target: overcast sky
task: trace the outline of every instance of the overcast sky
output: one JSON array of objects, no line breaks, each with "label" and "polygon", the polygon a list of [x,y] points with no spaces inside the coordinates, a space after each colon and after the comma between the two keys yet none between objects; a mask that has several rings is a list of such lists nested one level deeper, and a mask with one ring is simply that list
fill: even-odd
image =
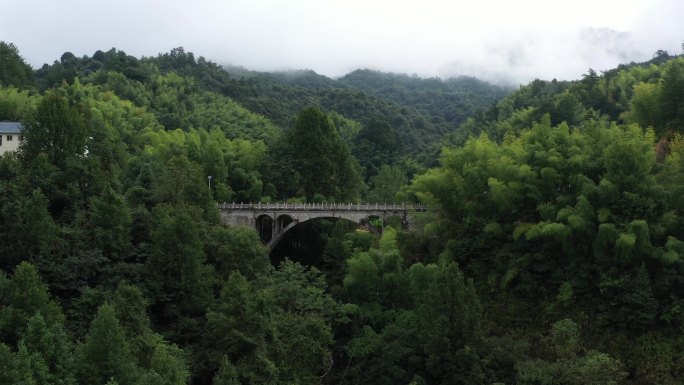
[{"label": "overcast sky", "polygon": [[361,68],[438,77],[466,75],[518,83],[537,78],[577,79],[589,69],[606,70],[624,62],[647,60],[660,48],[679,55],[684,37],[684,0],[442,0],[171,0],[0,0],[0,40],[15,43],[24,58],[34,67],[57,60],[66,50],[80,56],[115,47],[137,57],[153,56],[179,46],[219,64],[233,64],[256,70],[309,69],[333,77]]}]

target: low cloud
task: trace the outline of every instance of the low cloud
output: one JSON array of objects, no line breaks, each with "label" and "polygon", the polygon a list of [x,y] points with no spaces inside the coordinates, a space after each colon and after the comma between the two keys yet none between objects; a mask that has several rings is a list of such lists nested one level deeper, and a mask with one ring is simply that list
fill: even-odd
[{"label": "low cloud", "polygon": [[577,79],[590,68],[601,71],[625,62],[648,60],[656,50],[663,49],[678,54],[684,33],[680,18],[684,11],[684,4],[679,0],[579,0],[562,4],[538,0],[480,0],[473,2],[363,0],[228,0],[166,0],[104,0],[100,1],[64,0],[57,3],[51,0],[4,1],[1,7],[0,39],[15,43],[29,63],[35,67],[57,60],[65,50],[80,56],[115,47],[137,57],[152,56],[180,46],[217,63],[237,65],[256,70],[310,69],[334,78],[358,68],[442,77],[467,75],[510,84],[523,83],[533,79]]},{"label": "low cloud", "polygon": [[563,80],[578,79],[591,68],[598,71],[611,69],[622,63],[628,63],[632,61],[644,61],[650,59],[656,50],[669,48],[652,41],[645,41],[635,34],[603,28],[591,28],[587,27],[562,31],[528,31],[510,35],[504,35],[485,43],[467,58],[456,59],[446,63],[440,72],[440,76],[447,77],[462,74],[473,76],[491,81],[509,84],[524,83],[536,78],[548,80],[554,79]]}]

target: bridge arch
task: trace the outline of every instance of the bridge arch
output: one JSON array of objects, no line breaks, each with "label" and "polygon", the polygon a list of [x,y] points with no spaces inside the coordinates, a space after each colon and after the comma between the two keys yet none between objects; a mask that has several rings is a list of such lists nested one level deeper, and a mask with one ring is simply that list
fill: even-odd
[{"label": "bridge arch", "polygon": [[261,241],[267,245],[272,239],[274,234],[273,230],[274,224],[273,218],[267,214],[260,214],[255,219],[255,229],[258,233]]},{"label": "bridge arch", "polygon": [[277,215],[276,222],[276,233],[278,233],[281,231],[293,222],[295,222],[295,220],[292,215],[291,215],[287,213],[284,213]]},{"label": "bridge arch", "polygon": [[269,250],[272,251],[278,244],[289,232],[297,226],[314,220],[340,220],[338,219],[346,220],[360,225],[363,223],[339,216],[337,217],[330,216],[330,217],[319,216],[321,217],[314,217],[308,218],[302,221],[294,220],[286,226],[281,229],[281,231],[277,232],[275,236],[268,242],[266,244]]}]

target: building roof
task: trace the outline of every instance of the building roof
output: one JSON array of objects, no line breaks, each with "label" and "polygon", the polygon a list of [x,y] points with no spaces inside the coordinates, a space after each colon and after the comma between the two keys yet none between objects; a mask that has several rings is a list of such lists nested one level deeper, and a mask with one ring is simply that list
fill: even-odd
[{"label": "building roof", "polygon": [[21,124],[18,122],[0,122],[0,133],[7,134],[20,134],[21,132]]}]

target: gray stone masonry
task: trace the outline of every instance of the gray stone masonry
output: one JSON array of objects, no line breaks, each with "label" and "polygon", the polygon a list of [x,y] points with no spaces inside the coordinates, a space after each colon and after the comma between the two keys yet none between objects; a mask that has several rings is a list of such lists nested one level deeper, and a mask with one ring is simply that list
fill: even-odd
[{"label": "gray stone masonry", "polygon": [[285,234],[289,230],[296,225],[312,219],[321,218],[340,218],[352,221],[360,224],[365,223],[371,218],[381,219],[384,223],[391,217],[400,217],[405,228],[416,231],[416,226],[411,224],[414,215],[418,213],[424,213],[428,211],[427,207],[419,205],[375,204],[368,203],[364,204],[356,203],[271,203],[267,204],[257,203],[224,203],[219,205],[222,222],[226,224],[249,227],[257,230],[257,224],[266,218],[272,224],[271,237],[267,244],[271,250]]}]

